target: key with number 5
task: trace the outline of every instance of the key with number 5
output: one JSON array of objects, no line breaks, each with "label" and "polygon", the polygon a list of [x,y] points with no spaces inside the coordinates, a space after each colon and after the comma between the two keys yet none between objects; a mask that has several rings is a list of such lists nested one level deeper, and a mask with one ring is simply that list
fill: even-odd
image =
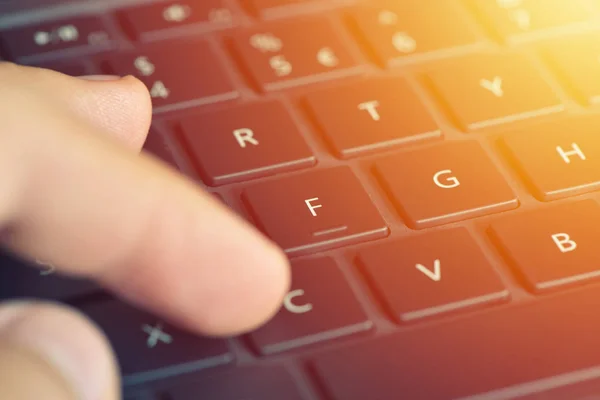
[{"label": "key with number 5", "polygon": [[175,41],[146,47],[147,48],[116,54],[105,61],[104,66],[105,71],[123,76],[128,75],[134,75],[146,84],[152,98],[155,113],[178,109],[237,98],[239,94],[234,87],[207,43],[202,41],[192,42]]},{"label": "key with number 5", "polygon": [[251,74],[253,79],[262,90],[270,91],[303,84],[344,77],[360,73],[362,68],[349,53],[329,22],[323,19],[311,19],[300,21],[262,25],[260,29],[245,29],[234,34],[233,39],[237,51]]}]

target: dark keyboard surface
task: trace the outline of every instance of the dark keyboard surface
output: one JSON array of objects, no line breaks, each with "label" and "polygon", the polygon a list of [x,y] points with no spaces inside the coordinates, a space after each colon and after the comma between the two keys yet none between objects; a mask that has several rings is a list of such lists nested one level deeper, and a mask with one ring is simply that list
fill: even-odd
[{"label": "dark keyboard surface", "polygon": [[100,0],[0,1],[0,59],[49,68],[71,75],[107,73],[135,75],[147,85],[153,99],[154,121],[144,150],[180,171],[242,214],[284,249],[292,261],[292,286],[276,318],[259,329],[241,337],[211,339],[194,336],[116,300],[94,284],[56,275],[51,265],[26,265],[7,254],[0,264],[0,299],[33,297],[66,302],[82,310],[103,328],[115,348],[122,372],[126,400],[209,400],[591,399],[600,397],[600,366],[598,310],[600,303],[600,204],[600,0]]}]

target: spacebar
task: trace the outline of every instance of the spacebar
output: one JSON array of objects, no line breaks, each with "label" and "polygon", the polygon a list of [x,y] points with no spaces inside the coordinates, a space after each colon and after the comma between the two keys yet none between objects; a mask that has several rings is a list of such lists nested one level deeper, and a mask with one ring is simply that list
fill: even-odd
[{"label": "spacebar", "polygon": [[312,368],[331,400],[448,399],[490,400],[512,399],[555,387],[600,377],[600,288],[589,286],[576,292],[565,293],[526,304],[504,307],[441,324],[435,324],[387,336],[323,354],[311,362]]}]

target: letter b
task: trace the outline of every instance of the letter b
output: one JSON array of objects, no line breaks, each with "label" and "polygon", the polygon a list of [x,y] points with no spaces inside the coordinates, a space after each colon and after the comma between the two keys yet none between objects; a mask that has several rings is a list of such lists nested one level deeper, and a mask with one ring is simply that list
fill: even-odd
[{"label": "letter b", "polygon": [[559,233],[551,235],[552,239],[560,251],[563,253],[569,252],[574,250],[577,248],[577,244],[574,240],[570,239],[570,236],[566,233]]}]

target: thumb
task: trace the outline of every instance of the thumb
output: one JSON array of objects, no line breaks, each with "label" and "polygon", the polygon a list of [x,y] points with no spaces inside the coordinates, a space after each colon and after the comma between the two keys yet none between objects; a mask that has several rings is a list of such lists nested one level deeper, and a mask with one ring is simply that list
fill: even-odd
[{"label": "thumb", "polygon": [[117,400],[119,396],[118,374],[106,340],[86,319],[73,311],[57,305],[37,303],[11,303],[0,306],[0,398],[10,400]]}]

